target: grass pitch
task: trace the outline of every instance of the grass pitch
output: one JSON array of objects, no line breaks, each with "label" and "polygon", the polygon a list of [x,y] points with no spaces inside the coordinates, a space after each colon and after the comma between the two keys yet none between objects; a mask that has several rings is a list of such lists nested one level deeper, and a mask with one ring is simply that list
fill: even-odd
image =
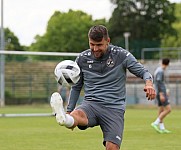
[{"label": "grass pitch", "polygon": [[[103,150],[105,149],[102,143],[102,135],[101,131],[99,127],[91,128],[85,131],[81,131],[76,128],[74,131],[69,130],[64,127],[59,126],[56,122],[54,117],[10,117],[6,118],[1,116],[0,121],[0,149],[3,150]],[[157,112],[157,108],[127,108],[125,115],[125,127],[123,141],[121,146],[121,150],[181,150],[181,144],[180,142],[181,138],[181,109],[173,109],[171,113],[165,120],[165,127],[173,132],[170,134],[160,134],[153,130],[150,125],[155,119]],[[47,113],[51,113],[50,107],[45,105],[46,106],[7,106],[4,108],[0,108],[0,113],[40,113],[44,112]]]}]

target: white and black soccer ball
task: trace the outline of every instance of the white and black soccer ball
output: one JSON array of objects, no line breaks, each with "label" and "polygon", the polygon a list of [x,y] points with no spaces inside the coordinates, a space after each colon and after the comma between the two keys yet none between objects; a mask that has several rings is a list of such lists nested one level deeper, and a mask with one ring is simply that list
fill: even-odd
[{"label": "white and black soccer ball", "polygon": [[70,86],[77,83],[80,78],[80,69],[76,62],[75,62],[71,60],[64,60],[57,64],[57,66],[55,68],[54,72],[56,80],[59,84],[67,86]]}]

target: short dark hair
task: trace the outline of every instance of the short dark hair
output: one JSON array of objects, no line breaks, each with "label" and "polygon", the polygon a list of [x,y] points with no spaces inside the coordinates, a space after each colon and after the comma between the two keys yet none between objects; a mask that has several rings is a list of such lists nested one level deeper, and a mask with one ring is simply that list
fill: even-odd
[{"label": "short dark hair", "polygon": [[167,65],[169,65],[170,60],[168,59],[170,58],[163,58],[162,60],[162,64]]},{"label": "short dark hair", "polygon": [[108,31],[106,27],[102,25],[94,25],[96,26],[92,26],[89,31],[88,33],[88,37],[93,40],[99,42],[104,38],[106,41],[109,37]]}]

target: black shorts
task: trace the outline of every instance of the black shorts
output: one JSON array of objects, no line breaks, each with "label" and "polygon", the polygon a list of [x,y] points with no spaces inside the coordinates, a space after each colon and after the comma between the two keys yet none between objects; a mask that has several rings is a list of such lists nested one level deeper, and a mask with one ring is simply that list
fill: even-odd
[{"label": "black shorts", "polygon": [[164,95],[165,97],[165,101],[163,102],[161,102],[159,94],[157,94],[156,98],[158,102],[158,106],[161,107],[159,106],[164,106],[164,107],[170,104],[168,100],[168,95],[167,97],[165,93]]},{"label": "black shorts", "polygon": [[86,126],[78,126],[79,129],[83,130],[89,127],[92,127],[100,125],[101,129],[103,133],[103,144],[105,145],[107,140],[113,143],[118,145],[120,147],[122,140],[123,136],[124,124],[124,115],[125,111],[120,109],[117,109],[109,108],[95,102],[84,102],[79,106],[75,109],[80,109],[86,113],[88,120],[88,125]]}]

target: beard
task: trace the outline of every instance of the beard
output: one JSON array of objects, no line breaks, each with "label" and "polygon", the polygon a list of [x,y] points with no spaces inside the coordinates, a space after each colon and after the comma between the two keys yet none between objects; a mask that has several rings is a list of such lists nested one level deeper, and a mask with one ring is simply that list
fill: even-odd
[{"label": "beard", "polygon": [[104,52],[102,51],[95,51],[97,52],[93,51],[92,52],[95,58],[101,58],[104,54]]}]

